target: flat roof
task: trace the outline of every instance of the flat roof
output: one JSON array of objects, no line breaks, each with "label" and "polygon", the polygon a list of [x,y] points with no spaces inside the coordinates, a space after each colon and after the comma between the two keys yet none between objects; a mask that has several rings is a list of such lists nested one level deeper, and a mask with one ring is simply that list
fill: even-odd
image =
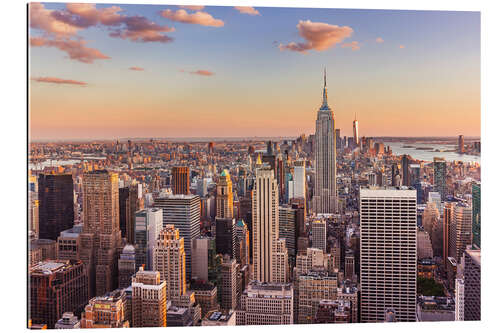
[{"label": "flat roof", "polygon": [[360,197],[377,197],[384,198],[382,197],[415,198],[416,200],[416,195],[417,191],[410,187],[397,187],[387,186],[385,187],[368,187],[360,188]]}]

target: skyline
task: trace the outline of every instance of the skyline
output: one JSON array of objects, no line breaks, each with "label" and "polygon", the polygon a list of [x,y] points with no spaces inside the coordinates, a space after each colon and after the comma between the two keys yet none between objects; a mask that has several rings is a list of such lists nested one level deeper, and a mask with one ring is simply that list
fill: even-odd
[{"label": "skyline", "polygon": [[342,135],[351,136],[352,121],[357,114],[360,136],[480,136],[480,63],[479,12],[461,12],[323,9],[259,7],[241,11],[232,7],[208,6],[195,11],[170,5],[119,5],[123,12],[109,4],[83,8],[77,4],[67,8],[64,4],[42,4],[31,8],[30,121],[31,140],[88,140],[139,137],[251,137],[280,136],[293,137],[314,132],[314,119],[321,102],[323,66],[327,68],[329,100]]}]

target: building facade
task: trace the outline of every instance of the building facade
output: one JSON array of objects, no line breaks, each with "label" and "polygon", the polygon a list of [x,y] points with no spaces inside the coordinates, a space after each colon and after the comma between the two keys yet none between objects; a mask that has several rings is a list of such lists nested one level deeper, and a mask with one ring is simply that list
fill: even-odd
[{"label": "building facade", "polygon": [[163,209],[163,226],[170,224],[174,225],[179,231],[180,237],[184,238],[184,242],[186,257],[186,276],[189,280],[191,277],[191,264],[192,252],[191,254],[192,241],[196,238],[200,236],[200,198],[195,195],[166,195],[155,199],[155,207]]},{"label": "building facade", "polygon": [[416,321],[417,242],[416,190],[389,188],[360,188],[360,214],[361,258],[360,270],[361,278],[361,322],[384,322],[386,308],[395,308],[397,321]]},{"label": "building facade", "polygon": [[153,270],[158,271],[162,280],[166,281],[168,298],[170,300],[176,299],[182,296],[186,293],[186,273],[185,269],[186,263],[186,258],[184,246],[184,238],[180,237],[179,230],[172,225],[168,225],[160,232],[153,254]]},{"label": "building facade", "polygon": [[69,229],[74,225],[74,206],[73,183],[73,178],[71,174],[40,174],[38,178],[38,238],[56,240],[61,231]]}]

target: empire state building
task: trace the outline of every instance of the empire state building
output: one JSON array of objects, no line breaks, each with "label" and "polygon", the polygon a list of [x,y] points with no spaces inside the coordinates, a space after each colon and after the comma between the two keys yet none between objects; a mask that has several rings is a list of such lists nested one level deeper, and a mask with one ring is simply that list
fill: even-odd
[{"label": "empire state building", "polygon": [[315,140],[315,182],[313,198],[313,211],[317,214],[329,214],[336,213],[337,209],[336,174],[336,151],[335,128],[335,122],[333,112],[330,108],[327,101],[326,72],[325,68],[324,77],[323,102],[317,113]]}]

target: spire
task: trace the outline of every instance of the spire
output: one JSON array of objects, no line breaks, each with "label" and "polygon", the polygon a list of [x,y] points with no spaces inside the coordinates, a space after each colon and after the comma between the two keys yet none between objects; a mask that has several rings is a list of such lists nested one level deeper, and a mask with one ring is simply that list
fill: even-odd
[{"label": "spire", "polygon": [[322,105],[320,109],[323,110],[330,110],[329,105],[328,107],[327,96],[327,92],[326,75],[326,66],[324,69],[324,80],[323,97],[323,101]]}]

